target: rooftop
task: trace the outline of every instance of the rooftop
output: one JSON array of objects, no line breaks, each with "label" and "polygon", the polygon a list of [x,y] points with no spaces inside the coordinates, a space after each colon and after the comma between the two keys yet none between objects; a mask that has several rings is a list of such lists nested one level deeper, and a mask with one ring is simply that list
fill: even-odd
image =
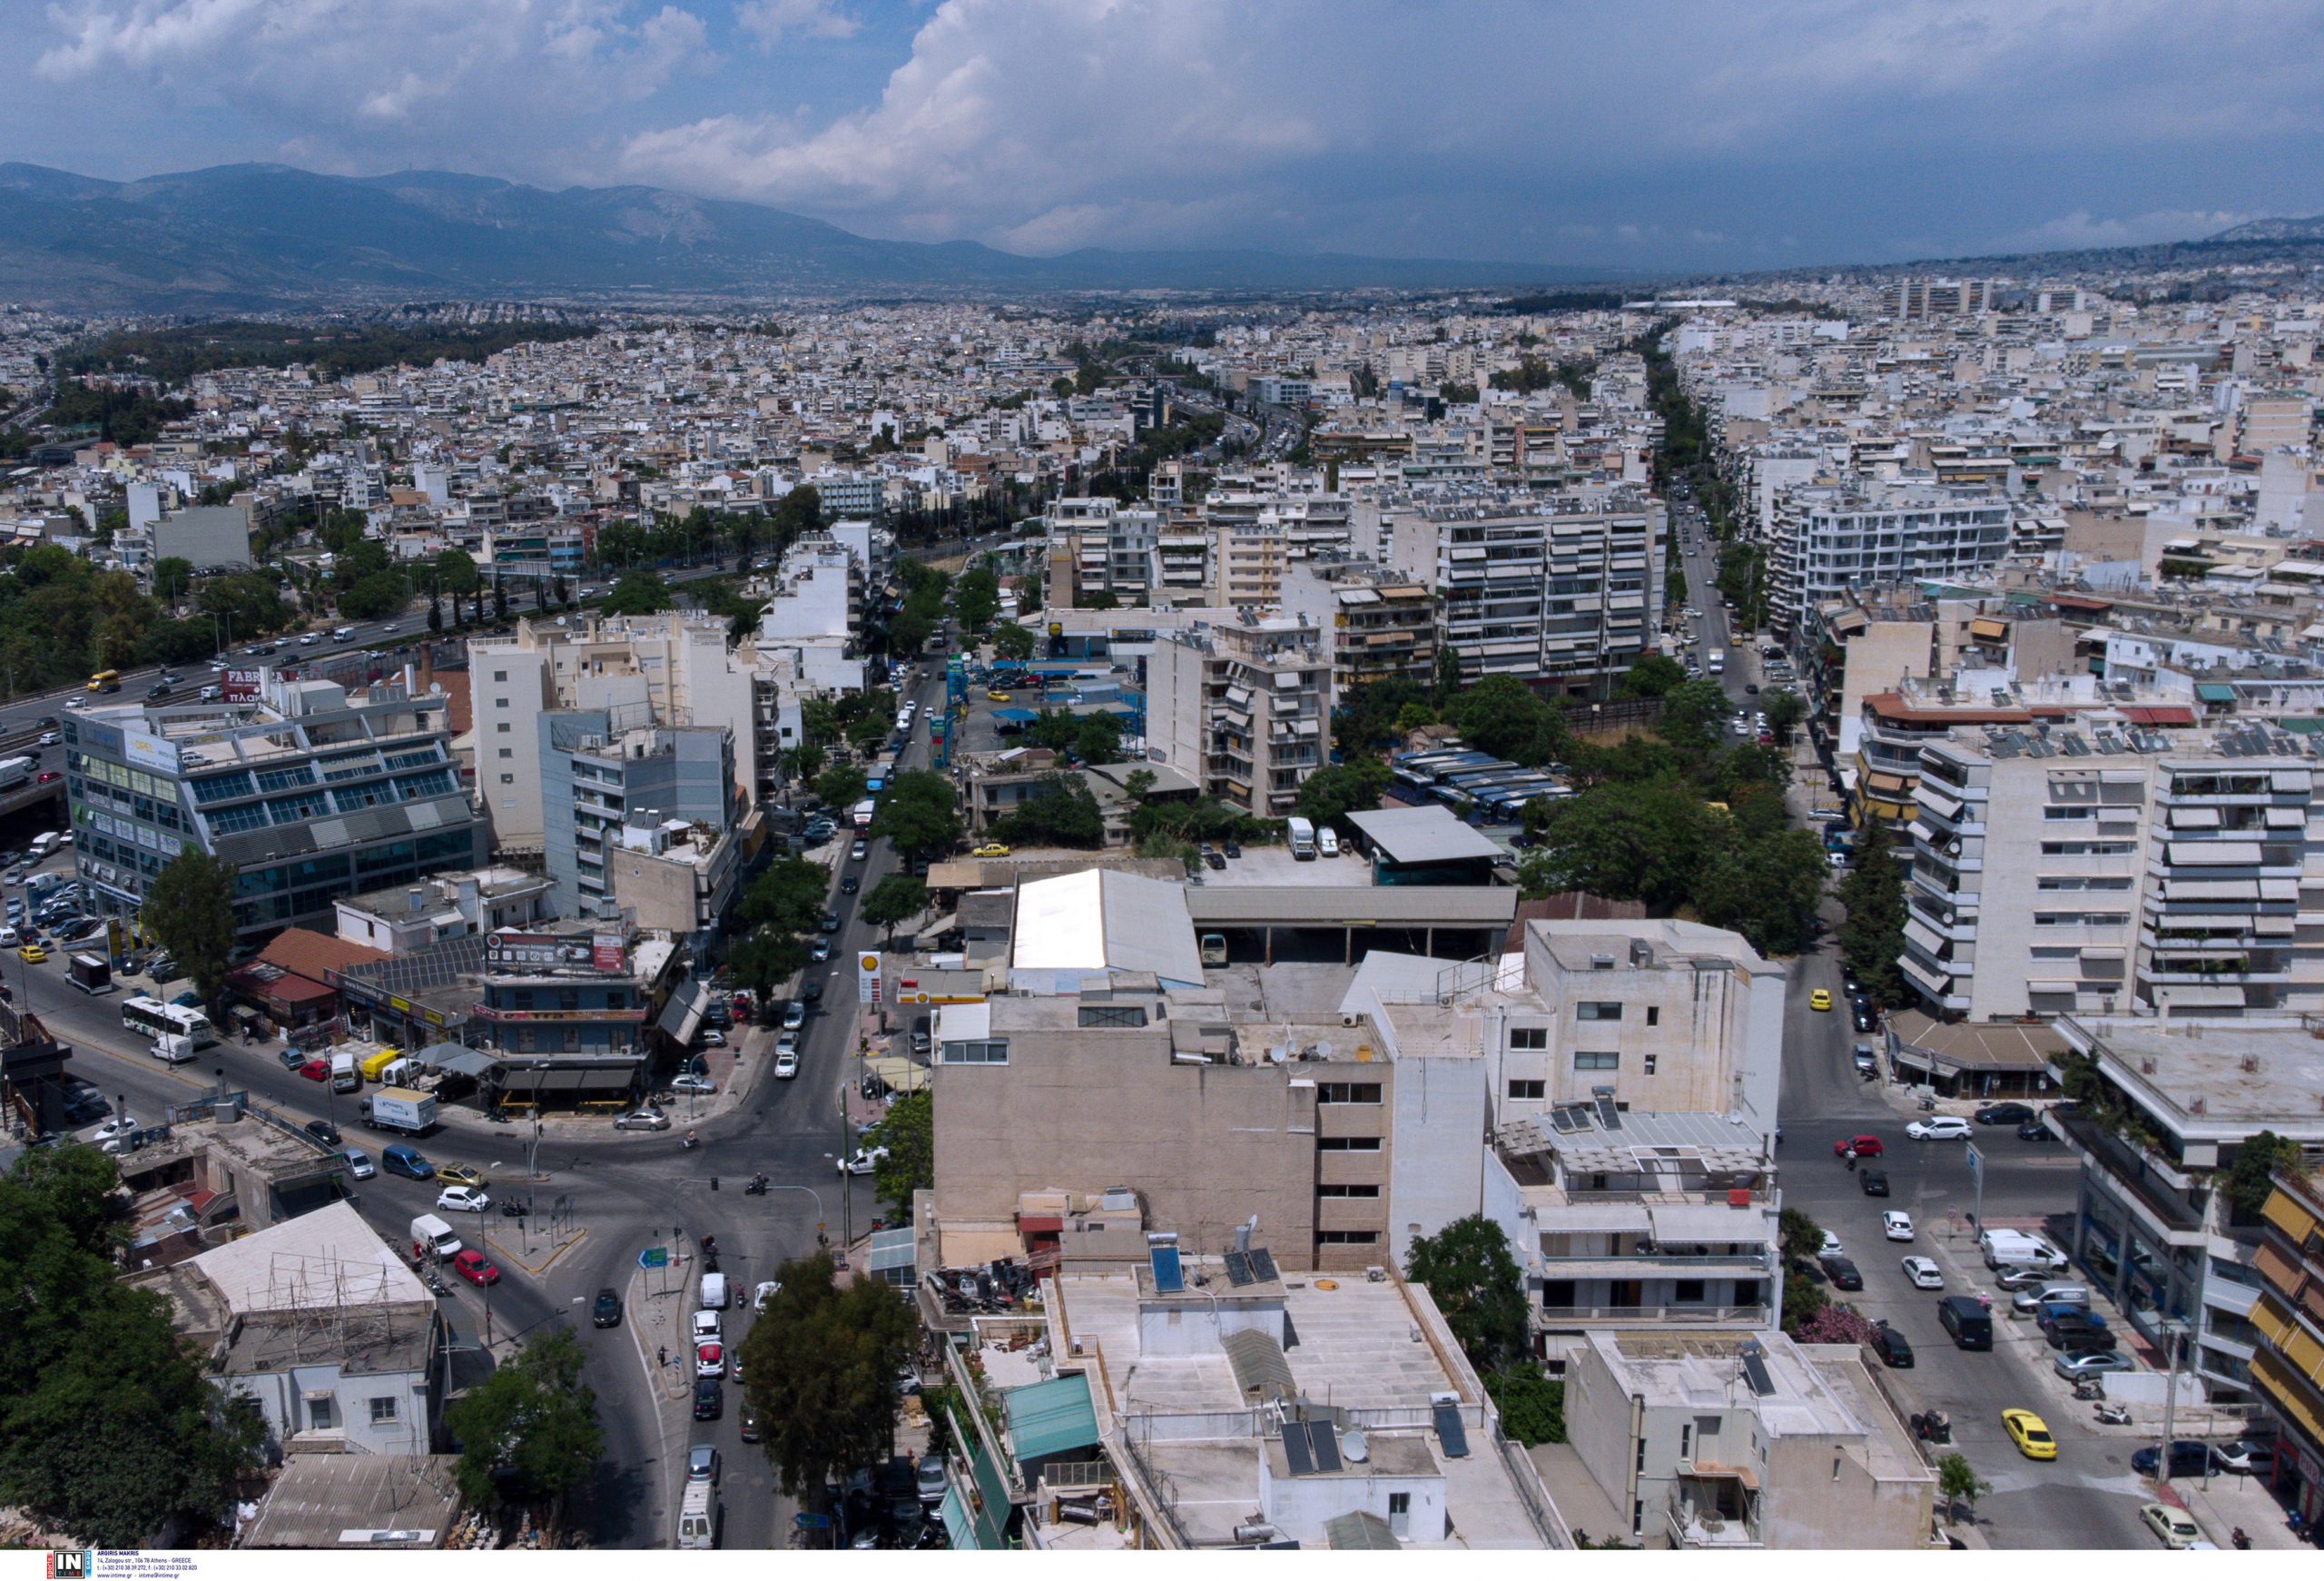
[{"label": "rooftop", "polygon": [[2070,1047],[2090,1046],[2106,1061],[2108,1074],[2144,1101],[2182,1134],[2218,1133],[2234,1138],[2261,1126],[2300,1140],[2324,1141],[2324,1025],[2314,1018],[2251,1019],[2230,1023],[2163,1022],[2143,1017],[2059,1017],[2055,1024]]},{"label": "rooftop", "polygon": [[1398,864],[1418,864],[1479,859],[1493,862],[1503,854],[1501,847],[1440,805],[1350,813],[1349,819],[1384,856]]},{"label": "rooftop", "polygon": [[[1868,1428],[1828,1381],[1804,1349],[1777,1329],[1761,1332],[1654,1333],[1590,1330],[1587,1338],[1611,1370],[1621,1396],[1642,1398],[1651,1408],[1690,1408],[1711,1414],[1741,1407],[1753,1410],[1768,1436],[1857,1436]],[[1756,1352],[1757,1369],[1748,1359]]]},{"label": "rooftop", "polygon": [[435,1548],[442,1546],[462,1502],[454,1476],[457,1456],[307,1454],[289,1457],[239,1542],[245,1548],[350,1549]]}]

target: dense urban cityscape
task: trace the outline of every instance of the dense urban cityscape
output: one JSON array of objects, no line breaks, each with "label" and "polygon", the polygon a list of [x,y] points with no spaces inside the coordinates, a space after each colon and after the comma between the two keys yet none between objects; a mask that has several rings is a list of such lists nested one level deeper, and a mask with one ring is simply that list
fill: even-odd
[{"label": "dense urban cityscape", "polygon": [[[306,283],[73,251],[35,205],[162,203],[151,189],[0,166],[0,1534],[74,1581],[126,1550],[1852,1550],[2310,1548],[2324,1502],[2324,222],[2258,220],[2188,242],[1754,272],[1536,271],[1341,256],[882,253],[877,289],[807,259],[627,282],[534,258],[538,290],[458,281],[436,293],[283,254]],[[842,10],[745,5],[766,36],[852,37]]]}]

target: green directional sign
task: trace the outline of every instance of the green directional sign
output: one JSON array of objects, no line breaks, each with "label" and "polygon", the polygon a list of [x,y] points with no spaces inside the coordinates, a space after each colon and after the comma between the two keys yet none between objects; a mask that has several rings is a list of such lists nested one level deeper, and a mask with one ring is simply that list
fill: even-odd
[{"label": "green directional sign", "polygon": [[667,1249],[659,1245],[645,1249],[638,1256],[637,1262],[641,1269],[649,1270],[665,1268],[668,1265],[669,1258]]}]

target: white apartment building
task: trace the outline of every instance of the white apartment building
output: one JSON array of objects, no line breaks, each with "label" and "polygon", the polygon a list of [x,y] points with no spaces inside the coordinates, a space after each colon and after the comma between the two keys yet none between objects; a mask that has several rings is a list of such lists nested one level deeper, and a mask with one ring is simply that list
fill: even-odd
[{"label": "white apartment building", "polygon": [[1156,549],[1164,525],[1160,511],[1148,508],[1127,506],[1108,497],[1067,497],[1053,502],[1047,522],[1049,578],[1053,598],[1061,603],[1103,592],[1124,603],[1140,603],[1157,580]]},{"label": "white apartment building", "polygon": [[2302,935],[2301,917],[2324,906],[2324,855],[2309,839],[2318,775],[2307,739],[2256,725],[2167,730],[2122,717],[2132,708],[2046,726],[1956,729],[1921,746],[1903,972],[1933,1012],[1980,1020],[2042,1013],[2228,1017],[2324,1011],[2324,950]]},{"label": "white apartment building", "polygon": [[790,547],[770,582],[768,602],[761,613],[757,635],[761,644],[773,647],[800,644],[849,643],[862,626],[869,584],[869,571],[862,559],[836,538],[827,533],[803,537]]},{"label": "white apartment building", "polygon": [[1805,608],[1859,586],[1974,577],[1999,564],[2010,549],[2013,509],[2006,497],[1983,490],[1949,489],[1925,480],[1889,484],[1805,484],[1777,490],[1769,531],[1768,623],[1786,642],[1798,627]]},{"label": "white apartment building", "polygon": [[1293,812],[1300,785],[1325,761],[1332,704],[1331,660],[1321,629],[1295,619],[1245,614],[1239,624],[1195,627],[1157,639],[1148,664],[1147,746],[1198,783],[1205,792],[1258,817],[1284,817]]}]

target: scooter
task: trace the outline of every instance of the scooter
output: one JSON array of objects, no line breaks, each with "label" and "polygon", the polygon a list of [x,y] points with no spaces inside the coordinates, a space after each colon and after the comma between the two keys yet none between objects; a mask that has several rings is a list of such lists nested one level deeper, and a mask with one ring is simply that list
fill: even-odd
[{"label": "scooter", "polygon": [[2076,1383],[2073,1388],[2073,1398],[2079,1400],[2096,1401],[2104,1398],[2102,1382],[2095,1378],[2088,1378]]},{"label": "scooter", "polygon": [[2115,1402],[2101,1402],[2094,1407],[2094,1414],[2096,1420],[2104,1425],[2128,1425],[2132,1419],[2132,1414],[2127,1405]]},{"label": "scooter", "polygon": [[684,1151],[698,1149],[701,1145],[699,1139],[690,1132],[681,1140],[681,1147]]},{"label": "scooter", "polygon": [[508,1218],[520,1219],[526,1217],[527,1208],[523,1202],[514,1200],[502,1202],[501,1210],[502,1215]]},{"label": "scooter", "polygon": [[767,1194],[769,1188],[768,1179],[763,1173],[753,1176],[745,1187],[746,1194],[762,1196]]}]

